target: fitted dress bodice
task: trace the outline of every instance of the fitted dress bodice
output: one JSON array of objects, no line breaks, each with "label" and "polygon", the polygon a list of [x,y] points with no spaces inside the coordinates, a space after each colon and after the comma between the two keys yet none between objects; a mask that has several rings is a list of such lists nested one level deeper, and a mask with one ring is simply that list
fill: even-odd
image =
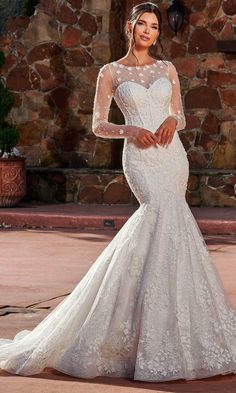
[{"label": "fitted dress bodice", "polygon": [[[116,135],[121,137],[125,136],[123,153],[122,157],[123,169],[130,186],[140,203],[147,198],[148,192],[148,200],[152,203],[157,200],[157,196],[163,191],[166,191],[185,194],[189,168],[185,150],[176,130],[172,141],[167,148],[160,146],[162,145],[151,146],[147,149],[142,149],[136,146],[125,127],[134,126],[143,128],[155,133],[168,116],[172,116],[176,118],[177,122],[177,130],[185,127],[185,118],[181,99],[179,91],[179,83],[173,65],[169,62],[157,61],[151,65],[132,67],[115,62],[109,64],[109,72],[112,79],[112,92],[108,94],[109,104],[112,96],[125,117],[125,126],[118,126],[111,123],[101,124],[102,112],[95,110],[94,117],[100,119],[99,124],[99,128],[104,136]],[[100,71],[100,78],[106,77],[104,71]],[[143,196],[143,188],[147,190]],[[109,113],[106,111],[106,121]]]},{"label": "fitted dress bodice", "polygon": [[[172,91],[172,86],[171,82],[168,78],[168,72],[163,65],[159,65],[155,64],[151,66],[141,67],[143,69],[136,68],[133,70],[131,69],[135,67],[120,67],[122,65],[113,62],[113,66],[115,69],[116,81],[115,85],[114,98],[116,102],[123,114],[125,119],[125,124],[140,126],[154,132],[170,113],[169,109]],[[123,70],[122,78],[116,76],[119,75],[120,68]]]},{"label": "fitted dress bodice", "polygon": [[94,103],[93,126],[92,124],[93,131],[96,135],[109,138],[120,138],[132,136],[133,133],[130,127],[123,127],[108,121],[109,109],[113,97],[124,116],[126,125],[140,126],[154,132],[165,119],[169,116],[173,117],[177,120],[176,131],[182,130],[186,126],[181,96],[179,78],[175,66],[169,61],[156,60],[155,62],[149,65],[139,66],[127,66],[116,61],[106,64],[100,69],[97,81],[97,85]]}]

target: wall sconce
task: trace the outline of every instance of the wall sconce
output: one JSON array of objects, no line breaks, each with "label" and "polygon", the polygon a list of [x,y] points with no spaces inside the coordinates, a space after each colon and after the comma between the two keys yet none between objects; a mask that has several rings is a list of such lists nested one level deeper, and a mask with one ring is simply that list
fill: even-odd
[{"label": "wall sconce", "polygon": [[175,35],[177,34],[183,23],[185,11],[183,6],[180,2],[179,0],[173,0],[173,4],[167,9],[167,19],[169,24],[171,28],[175,33]]}]

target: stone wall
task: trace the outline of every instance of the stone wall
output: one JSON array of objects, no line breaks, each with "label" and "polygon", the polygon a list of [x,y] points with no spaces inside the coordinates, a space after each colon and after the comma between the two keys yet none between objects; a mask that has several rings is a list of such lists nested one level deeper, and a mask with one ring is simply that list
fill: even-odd
[{"label": "stone wall", "polygon": [[21,134],[19,149],[27,156],[27,166],[60,167],[92,167],[103,166],[108,167],[111,163],[112,146],[110,142],[98,140],[91,132],[92,108],[97,74],[101,65],[111,57],[112,40],[117,40],[117,26],[109,29],[109,16],[114,12],[114,20],[119,19],[119,2],[111,9],[110,0],[90,1],[70,0],[66,1],[56,0],[42,0],[37,8],[34,16],[30,18],[21,16],[9,20],[6,25],[7,36],[1,37],[0,46],[7,56],[6,62],[3,72],[3,76],[9,89],[14,93],[15,105],[11,113],[11,119],[19,127]]},{"label": "stone wall", "polygon": [[[23,201],[39,201],[48,203],[69,202],[77,203],[112,204],[139,204],[128,185],[122,170],[96,169],[88,169],[36,168],[28,168],[27,181],[27,195]],[[186,196],[187,202],[192,206],[221,206],[236,207],[235,198],[236,171],[232,169],[231,173],[227,173],[223,170],[203,169],[192,169],[189,178]]]},{"label": "stone wall", "polygon": [[[125,43],[121,33],[127,12],[138,1],[104,0],[42,0],[34,16],[30,18],[20,17],[9,20],[6,26],[8,35],[0,38],[0,46],[6,53],[7,59],[3,72],[7,85],[14,93],[15,105],[11,113],[12,120],[21,130],[20,150],[26,155],[28,168],[37,167],[41,177],[43,167],[49,171],[53,168],[84,168],[88,171],[95,169],[121,169],[122,141],[97,138],[91,133],[92,110],[96,79],[100,67],[105,63],[123,56],[125,52]],[[191,174],[188,189],[188,203],[195,205],[202,204],[236,206],[235,189],[236,147],[235,111],[236,101],[235,76],[236,64],[235,53],[219,52],[217,40],[235,40],[236,24],[236,15],[235,3],[230,0],[183,0],[186,11],[185,23],[176,37],[166,22],[166,10],[171,2],[164,0],[159,2],[163,17],[163,44],[166,58],[174,62],[179,74],[187,123],[186,129],[179,133],[189,158]],[[123,122],[123,117],[113,101],[111,108],[111,118],[115,123]]]},{"label": "stone wall", "polygon": [[15,16],[21,15],[24,11],[24,0],[10,0],[12,1],[6,0],[0,0],[0,34],[2,34],[4,30],[5,25],[7,20],[12,17]]}]

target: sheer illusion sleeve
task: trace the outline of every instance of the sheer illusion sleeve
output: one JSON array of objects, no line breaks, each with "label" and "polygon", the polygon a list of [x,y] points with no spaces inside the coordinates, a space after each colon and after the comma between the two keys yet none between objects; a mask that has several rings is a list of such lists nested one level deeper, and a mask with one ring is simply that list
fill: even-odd
[{"label": "sheer illusion sleeve", "polygon": [[170,61],[169,70],[169,78],[172,84],[172,95],[170,105],[170,116],[174,117],[175,118],[177,122],[176,127],[176,131],[178,131],[184,129],[186,125],[186,121],[184,112],[183,107],[181,95],[181,91],[179,79],[177,71],[174,65]]},{"label": "sheer illusion sleeve", "polygon": [[93,109],[92,130],[95,135],[100,137],[109,138],[121,138],[134,137],[137,132],[139,128],[135,126],[129,125],[118,125],[108,121],[108,118],[111,102],[113,95],[113,80],[111,72],[109,68],[109,64],[105,64],[100,70],[98,74],[95,93]]}]

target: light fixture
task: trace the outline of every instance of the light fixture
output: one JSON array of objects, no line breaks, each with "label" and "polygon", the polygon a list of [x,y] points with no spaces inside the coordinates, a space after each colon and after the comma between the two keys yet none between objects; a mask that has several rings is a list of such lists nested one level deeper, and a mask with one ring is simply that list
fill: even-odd
[{"label": "light fixture", "polygon": [[179,0],[173,0],[173,2],[171,6],[167,9],[167,19],[169,24],[171,28],[175,33],[175,36],[183,24],[183,23],[185,11],[183,6]]}]

